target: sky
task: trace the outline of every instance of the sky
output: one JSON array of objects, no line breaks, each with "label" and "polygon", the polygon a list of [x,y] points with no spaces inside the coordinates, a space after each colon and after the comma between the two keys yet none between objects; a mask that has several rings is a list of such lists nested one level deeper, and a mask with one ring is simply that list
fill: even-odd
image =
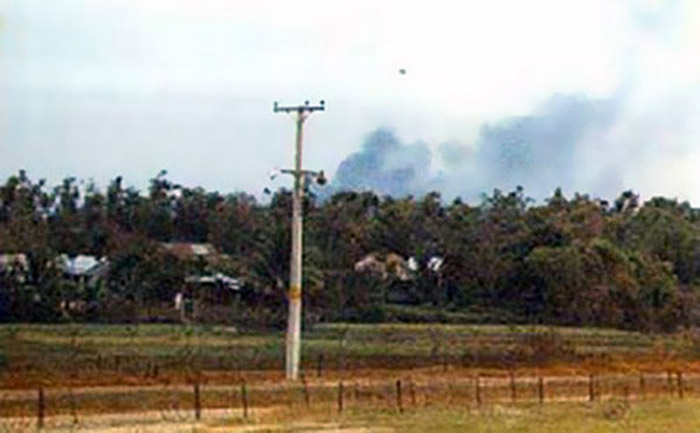
[{"label": "sky", "polygon": [[568,194],[579,192],[609,199],[630,188],[648,198],[659,194],[700,205],[700,91],[700,2],[689,0],[529,0],[407,2],[403,1],[149,0],[0,0],[0,179],[23,170],[54,185],[67,175],[93,181],[104,188],[117,175],[141,190],[164,168],[173,182],[227,192],[245,191],[263,199],[262,191],[289,185],[289,180],[268,178],[272,169],[290,167],[293,160],[294,118],[272,112],[273,101],[288,105],[326,100],[326,111],[314,113],[305,123],[304,167],[325,170],[332,180],[326,192],[352,188],[402,196],[438,190],[446,197],[473,200],[497,187],[509,191],[522,184],[527,194],[541,201],[559,186]]}]

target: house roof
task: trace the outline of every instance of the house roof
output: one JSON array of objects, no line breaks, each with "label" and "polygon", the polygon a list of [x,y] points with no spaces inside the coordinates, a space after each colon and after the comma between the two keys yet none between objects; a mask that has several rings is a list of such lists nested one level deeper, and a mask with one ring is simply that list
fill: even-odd
[{"label": "house roof", "polygon": [[243,284],[242,280],[237,278],[233,278],[221,273],[217,273],[213,275],[199,275],[189,276],[184,280],[188,283],[201,284],[203,285],[208,284],[218,284],[225,288],[236,291],[240,290],[242,284]]},{"label": "house roof", "polygon": [[107,259],[103,258],[99,259],[94,256],[84,255],[79,255],[74,257],[70,257],[66,254],[61,254],[58,258],[59,265],[64,273],[73,276],[93,275],[103,269],[107,264]]},{"label": "house roof", "polygon": [[28,260],[26,254],[20,253],[18,254],[0,254],[0,271],[4,271],[6,270],[10,271],[16,268],[27,270],[29,266]]},{"label": "house roof", "polygon": [[407,260],[403,259],[400,255],[394,253],[390,253],[383,255],[375,253],[370,253],[361,260],[355,263],[354,268],[356,272],[364,272],[376,275],[384,279],[391,275],[399,278],[400,280],[405,281],[410,279],[412,270]]},{"label": "house roof", "polygon": [[213,245],[208,243],[198,243],[176,242],[171,242],[167,243],[162,243],[161,246],[169,253],[183,260],[193,259],[199,257],[208,258],[216,256],[217,252]]}]

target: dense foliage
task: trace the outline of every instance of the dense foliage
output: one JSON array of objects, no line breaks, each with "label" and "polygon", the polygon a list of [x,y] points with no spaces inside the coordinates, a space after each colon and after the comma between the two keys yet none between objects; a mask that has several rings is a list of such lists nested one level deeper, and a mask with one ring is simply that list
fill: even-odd
[{"label": "dense foliage", "polygon": [[[386,304],[420,305],[423,309],[468,317],[478,312],[505,321],[609,326],[647,330],[668,330],[695,323],[696,288],[700,282],[700,212],[675,200],[655,198],[643,203],[629,190],[611,204],[582,195],[567,198],[558,190],[542,204],[534,204],[520,188],[508,193],[496,190],[476,206],[457,200],[446,204],[436,192],[419,198],[380,197],[371,192],[341,192],[322,202],[309,193],[305,203],[304,285],[308,319],[386,319]],[[283,189],[273,194],[269,204],[261,204],[252,196],[243,193],[227,195],[173,184],[163,172],[156,176],[145,193],[125,187],[121,178],[115,178],[104,192],[69,177],[52,189],[21,172],[0,186],[0,253],[25,253],[30,264],[26,276],[4,272],[0,278],[0,319],[4,321],[59,320],[66,315],[59,307],[63,299],[81,300],[95,307],[80,318],[105,321],[111,304],[140,310],[170,302],[187,274],[202,263],[185,263],[158,248],[163,241],[210,243],[226,257],[210,269],[245,279],[244,310],[256,312],[268,323],[279,323],[284,316],[284,297],[289,261],[291,194]],[[79,286],[63,279],[51,258],[61,254],[106,256],[110,263],[109,279],[96,287]],[[401,278],[389,267],[384,275],[357,273],[355,264],[371,253],[383,258],[390,254],[413,260],[409,278]]]}]

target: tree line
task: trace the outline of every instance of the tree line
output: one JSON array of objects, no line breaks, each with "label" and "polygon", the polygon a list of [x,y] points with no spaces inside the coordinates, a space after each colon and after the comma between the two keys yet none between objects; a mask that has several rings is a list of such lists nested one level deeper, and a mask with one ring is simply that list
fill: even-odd
[{"label": "tree line", "polygon": [[[305,197],[304,294],[306,320],[389,320],[403,317],[401,312],[423,311],[405,320],[496,320],[504,322],[607,326],[648,331],[665,331],[695,324],[700,280],[700,211],[674,199],[656,197],[642,203],[634,192],[626,191],[611,203],[579,193],[567,198],[559,189],[540,204],[533,202],[520,187],[510,192],[495,190],[476,204],[444,200],[435,192],[419,197],[392,198],[367,191],[342,191],[320,201],[311,191]],[[84,185],[70,177],[52,188],[21,171],[0,185],[0,254],[25,253],[30,266],[22,279],[5,271],[0,277],[0,321],[53,321],[67,318],[59,306],[64,299],[78,299],[94,307],[79,318],[86,320],[107,320],[109,307],[122,311],[127,304],[136,311],[168,304],[191,272],[220,272],[243,279],[246,292],[236,307],[261,323],[281,325],[286,315],[285,300],[289,263],[291,192],[281,188],[265,204],[246,193],[225,194],[174,184],[163,171],[152,179],[146,192],[127,186],[120,176],[112,180],[104,192],[91,183]],[[81,286],[62,278],[53,259],[57,254],[107,256],[110,266],[108,279],[93,287]],[[225,258],[215,264],[180,260],[158,246],[165,242],[211,243]],[[359,272],[356,264],[370,255],[385,265],[384,272]],[[395,272],[387,257],[401,257],[408,272]]]}]

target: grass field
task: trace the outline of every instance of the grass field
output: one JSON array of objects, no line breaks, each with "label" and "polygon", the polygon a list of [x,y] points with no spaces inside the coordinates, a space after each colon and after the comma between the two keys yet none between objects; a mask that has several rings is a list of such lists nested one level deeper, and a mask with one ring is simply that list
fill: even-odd
[{"label": "grass field", "polygon": [[[388,409],[369,409],[349,410],[340,415],[331,411],[317,410],[311,411],[283,410],[259,411],[245,421],[239,413],[223,412],[213,413],[201,421],[194,420],[190,417],[161,419],[149,419],[134,413],[131,417],[96,416],[73,425],[69,418],[47,425],[44,431],[141,432],[300,432],[333,433],[422,433],[426,432],[445,433],[469,432],[482,433],[498,432],[527,433],[659,433],[663,432],[694,433],[700,430],[700,400],[692,399],[681,401],[660,399],[633,403],[616,400],[592,403],[555,403],[541,406],[532,404],[506,405],[495,405],[484,408],[462,407],[431,407],[399,413]],[[4,427],[12,431],[33,431],[33,425],[27,421],[0,419],[0,428]]]},{"label": "grass field", "polygon": [[[465,431],[553,432],[558,431],[660,431],[672,425],[674,431],[699,431],[700,414],[693,404],[700,395],[700,362],[696,362],[699,344],[693,334],[649,335],[618,330],[495,325],[367,324],[322,324],[304,332],[303,369],[309,388],[282,380],[284,334],[280,332],[243,332],[227,327],[164,325],[98,325],[76,324],[52,325],[0,325],[0,419],[32,425],[37,413],[37,388],[44,387],[48,419],[87,420],[93,417],[152,412],[160,419],[180,425],[189,422],[202,431],[244,427],[250,431],[361,431]],[[201,383],[201,408],[206,412],[224,411],[224,415],[192,424],[193,383]],[[252,413],[265,414],[243,421],[240,415],[243,382]],[[403,414],[397,414],[396,380],[403,380]],[[339,415],[336,405],[341,381],[345,386],[346,409]],[[599,375],[595,385],[596,402],[586,403],[590,392],[589,374]],[[541,398],[548,404],[539,405],[537,379],[546,377]],[[310,419],[299,419],[300,412],[308,414]],[[511,397],[514,388],[518,399]]]},{"label": "grass field", "polygon": [[[700,412],[698,400],[676,401],[659,400],[629,404],[621,401],[615,400],[593,404],[571,403],[557,403],[543,406],[527,405],[492,406],[484,409],[462,408],[436,408],[401,414],[388,411],[365,411],[350,413],[340,421],[330,418],[323,420],[328,430],[377,432],[432,433],[472,432],[479,433],[493,432],[544,433],[622,432],[649,433],[655,432],[694,433],[700,431]],[[311,428],[291,425],[279,431],[315,431]]]},{"label": "grass field", "polygon": [[[700,343],[687,335],[648,335],[620,330],[496,325],[458,325],[400,324],[374,325],[322,324],[304,332],[302,368],[310,373],[317,371],[352,371],[378,369],[411,369],[438,365],[487,369],[522,368],[551,368],[555,366],[613,371],[642,363],[651,368],[676,368],[677,364],[693,363],[700,352]],[[145,379],[206,372],[279,371],[283,366],[284,336],[282,332],[240,332],[231,328],[210,326],[154,325],[104,325],[82,324],[44,325],[0,325],[0,384],[13,387],[35,386],[38,379],[57,384],[69,379],[75,385],[84,377],[88,385],[98,378],[98,384],[117,383],[130,376]]]}]

